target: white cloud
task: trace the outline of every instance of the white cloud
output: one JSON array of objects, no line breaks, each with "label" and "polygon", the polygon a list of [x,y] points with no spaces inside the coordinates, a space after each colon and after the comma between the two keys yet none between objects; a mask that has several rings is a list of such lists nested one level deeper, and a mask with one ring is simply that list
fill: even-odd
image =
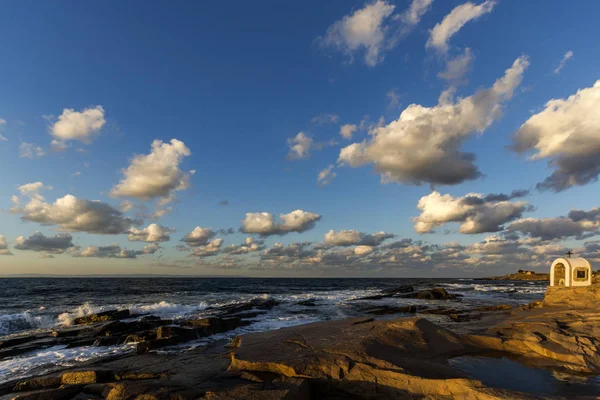
[{"label": "white cloud", "polygon": [[182,240],[192,247],[196,247],[200,246],[207,245],[210,240],[217,234],[213,229],[209,228],[204,228],[197,226],[193,231],[185,235]]},{"label": "white cloud", "polygon": [[566,64],[574,55],[573,51],[569,50],[570,51],[567,51],[561,60],[558,66],[554,71],[554,74],[558,75],[562,69],[563,69]]},{"label": "white cloud", "polygon": [[367,255],[373,253],[374,249],[372,246],[363,245],[359,245],[354,248],[354,254],[358,256],[362,256]]},{"label": "white cloud", "polygon": [[19,152],[19,156],[23,158],[27,158],[32,159],[35,157],[41,157],[45,155],[45,154],[44,150],[39,146],[35,146],[37,145],[25,142],[20,143]]},{"label": "white cloud", "polygon": [[353,133],[357,131],[358,127],[356,124],[345,124],[340,127],[340,131],[339,132],[340,136],[341,136],[346,139],[351,139],[353,134]]},{"label": "white cloud", "polygon": [[13,255],[13,253],[9,250],[8,245],[8,243],[5,236],[4,235],[0,235],[0,255]]},{"label": "white cloud", "polygon": [[76,177],[81,175],[81,172],[79,171],[77,171],[73,173],[72,172],[71,176]]},{"label": "white cloud", "polygon": [[429,108],[415,103],[407,107],[396,120],[387,125],[373,128],[370,132],[371,138],[360,143],[354,143],[341,149],[338,160],[341,164],[356,167],[373,162],[375,170],[381,174],[383,182],[400,182],[418,185],[423,183],[438,184],[457,184],[466,180],[478,178],[481,174],[474,162],[475,154],[462,152],[463,143],[476,132],[482,133],[496,120],[500,118],[503,103],[511,98],[516,87],[521,83],[523,74],[529,63],[527,57],[523,56],[516,60],[503,76],[497,80],[491,88],[483,89],[468,97],[453,101],[451,92],[443,92],[437,105]]},{"label": "white cloud", "polygon": [[329,27],[324,37],[317,39],[322,48],[332,48],[346,55],[352,63],[356,54],[362,52],[365,64],[374,66],[383,61],[385,52],[396,46],[401,36],[406,35],[418,24],[424,14],[429,10],[432,0],[413,0],[407,10],[400,14],[393,14],[396,6],[384,0],[376,0],[365,4],[365,6],[347,15]]},{"label": "white cloud", "polygon": [[25,196],[38,199],[43,201],[44,197],[38,193],[42,190],[52,190],[53,188],[52,186],[48,186],[43,184],[43,182],[36,182],[25,184],[18,187],[21,196]]},{"label": "white cloud", "polygon": [[131,226],[140,223],[129,218],[123,216],[121,212],[104,202],[80,199],[72,195],[67,195],[58,199],[52,204],[47,203],[38,197],[31,198],[30,202],[23,207],[18,204],[11,208],[11,212],[22,215],[21,220],[36,222],[46,225],[57,225],[61,231],[77,231],[104,234],[117,234],[129,232]]},{"label": "white cloud", "polygon": [[[6,124],[6,120],[1,118],[0,119],[0,129]],[[0,141],[6,141],[8,140],[5,136],[4,137],[0,131]]]},{"label": "white cloud", "polygon": [[337,123],[339,120],[339,116],[335,114],[325,114],[317,116],[316,116],[311,119],[311,122],[320,125],[332,123]]},{"label": "white cloud", "polygon": [[156,242],[162,242],[171,240],[169,234],[175,231],[175,230],[156,224],[151,224],[147,227],[140,230],[135,228],[131,228],[128,236],[128,240],[131,241]]},{"label": "white cloud", "polygon": [[292,232],[296,232],[300,233],[313,228],[315,223],[321,219],[321,215],[301,210],[296,210],[286,214],[280,214],[280,218],[281,222],[276,222],[273,215],[265,212],[259,213],[247,213],[245,218],[242,222],[242,231],[248,233],[253,233],[265,236],[272,235],[280,235]]},{"label": "white cloud", "polygon": [[386,94],[386,96],[389,100],[388,108],[395,108],[399,106],[400,104],[400,94],[397,93],[395,89],[390,89]]},{"label": "white cloud", "polygon": [[287,142],[290,149],[288,156],[289,159],[305,159],[310,157],[310,150],[314,140],[303,132],[299,132],[294,138],[288,138]]},{"label": "white cloud", "polygon": [[329,184],[336,178],[337,174],[333,171],[334,165],[329,165],[328,167],[319,172],[317,179],[317,183],[321,186],[325,186]]},{"label": "white cloud", "polygon": [[412,1],[409,7],[405,12],[401,14],[400,18],[401,18],[405,25],[402,31],[406,32],[410,30],[419,23],[424,14],[430,9],[433,2],[433,0],[412,0]]},{"label": "white cloud", "polygon": [[233,255],[239,255],[254,252],[260,251],[264,249],[264,240],[256,239],[252,237],[247,237],[242,244],[238,246],[234,245],[228,246],[223,249],[223,252]]},{"label": "white cloud", "polygon": [[223,243],[223,238],[217,238],[212,240],[205,245],[200,246],[192,248],[192,255],[199,257],[206,257],[213,256],[217,255],[220,251]]},{"label": "white cloud", "polygon": [[343,230],[337,231],[331,230],[324,235],[324,244],[331,246],[341,246],[343,247],[356,245],[360,245],[372,247],[378,246],[386,240],[394,237],[394,235],[386,232],[378,232],[371,234],[367,234],[354,230]]},{"label": "white cloud", "polygon": [[51,149],[56,152],[62,152],[67,151],[65,150],[71,146],[64,141],[54,140],[52,140],[51,143]]},{"label": "white cloud", "polygon": [[466,48],[464,53],[454,58],[448,59],[446,66],[446,70],[442,72],[438,73],[438,78],[439,77],[449,82],[454,85],[456,85],[464,83],[464,77],[469,70],[471,66],[474,56],[472,56],[470,49]]},{"label": "white cloud", "polygon": [[187,189],[190,185],[190,177],[195,171],[184,172],[179,168],[185,156],[191,156],[191,152],[183,142],[173,138],[169,144],[158,140],[153,140],[151,153],[147,155],[135,155],[127,169],[123,170],[124,179],[109,192],[112,197],[128,197],[149,200],[157,198],[173,200],[174,192]]},{"label": "white cloud", "polygon": [[50,254],[62,254],[68,249],[74,247],[72,240],[72,236],[69,234],[58,234],[54,236],[47,237],[40,232],[37,232],[28,238],[21,236],[17,238],[14,248],[20,250],[26,250],[42,252]]},{"label": "white cloud", "polygon": [[145,246],[142,250],[129,250],[121,248],[120,245],[116,244],[104,246],[89,246],[80,251],[71,252],[73,257],[82,257],[89,258],[89,257],[100,258],[136,259],[138,255],[146,255],[153,254],[161,248],[157,244],[153,243]]},{"label": "white cloud", "polygon": [[56,122],[50,127],[50,133],[60,141],[77,140],[87,143],[91,142],[95,136],[105,124],[105,113],[103,107],[98,105],[92,108],[88,108],[81,111],[76,111],[73,109],[64,109]]},{"label": "white cloud", "polygon": [[502,225],[521,217],[524,212],[533,210],[527,202],[521,201],[516,202],[504,201],[487,201],[483,195],[475,193],[471,193],[461,197],[454,197],[448,194],[444,195],[434,191],[430,194],[421,198],[416,206],[421,210],[421,214],[412,220],[415,224],[415,230],[419,233],[431,233],[434,228],[450,222],[457,222],[461,224],[459,229],[460,233],[473,234],[487,232],[496,232],[502,230]]},{"label": "white cloud", "polygon": [[331,47],[343,53],[353,59],[354,54],[364,49],[364,60],[367,65],[374,66],[383,60],[383,53],[388,45],[390,29],[388,23],[395,8],[395,6],[385,1],[378,0],[367,4],[362,8],[344,17],[329,27],[325,35],[320,42],[323,47]]},{"label": "white cloud", "polygon": [[581,186],[597,180],[600,173],[600,109],[600,79],[591,87],[581,89],[566,99],[553,99],[548,102],[545,109],[529,118],[517,131],[513,136],[514,150],[520,153],[535,151],[530,160],[547,159],[554,172],[542,182],[538,184],[538,189],[550,189],[558,192],[574,186]]},{"label": "white cloud", "polygon": [[475,20],[484,15],[491,12],[496,4],[495,1],[489,0],[481,4],[477,5],[470,2],[465,3],[456,7],[439,23],[430,31],[430,36],[426,44],[426,48],[432,48],[441,53],[447,53],[448,49],[448,42],[452,36],[458,32],[464,25],[470,21]]}]

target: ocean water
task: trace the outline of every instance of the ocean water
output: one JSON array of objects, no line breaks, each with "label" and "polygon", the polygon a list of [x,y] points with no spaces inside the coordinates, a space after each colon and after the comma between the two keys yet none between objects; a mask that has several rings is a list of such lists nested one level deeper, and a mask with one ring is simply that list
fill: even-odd
[{"label": "ocean water", "polygon": [[[172,319],[201,316],[209,312],[206,308],[246,302],[258,298],[271,298],[281,303],[260,316],[250,325],[222,335],[191,343],[166,351],[180,351],[203,344],[207,341],[252,332],[263,331],[320,321],[362,316],[366,307],[388,305],[398,306],[415,304],[424,307],[446,304],[453,307],[466,307],[507,303],[512,304],[524,304],[543,298],[547,282],[513,282],[460,279],[319,279],[186,278],[0,278],[0,337],[70,326],[74,318],[106,310],[127,308],[136,314],[149,314]],[[43,372],[64,366],[70,366],[99,357],[133,351],[132,345],[104,347],[88,346],[70,349],[59,346],[34,351],[14,358],[0,359],[0,382]],[[384,290],[403,285],[411,285],[418,289],[442,287],[451,293],[462,295],[460,302],[431,301],[414,299],[388,299],[353,302],[357,298],[379,294]],[[316,307],[305,307],[297,302],[314,298]],[[387,317],[402,318],[402,314]]]}]

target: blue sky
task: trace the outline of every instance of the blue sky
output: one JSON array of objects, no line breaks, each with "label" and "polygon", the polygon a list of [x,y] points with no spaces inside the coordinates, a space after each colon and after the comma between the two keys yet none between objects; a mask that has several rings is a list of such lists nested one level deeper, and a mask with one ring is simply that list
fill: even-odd
[{"label": "blue sky", "polygon": [[[165,3],[140,1],[95,3],[68,1],[58,3],[22,2],[6,4],[0,19],[3,62],[0,66],[0,126],[0,187],[0,252],[0,274],[156,274],[294,276],[465,276],[503,273],[516,267],[543,270],[547,261],[569,247],[594,260],[594,237],[600,222],[592,211],[597,205],[596,166],[587,164],[572,174],[591,172],[592,177],[557,191],[535,189],[556,169],[547,162],[575,156],[555,150],[535,161],[526,159],[535,149],[519,154],[508,148],[521,126],[536,115],[551,121],[545,105],[550,99],[564,99],[592,86],[599,77],[600,51],[592,40],[599,35],[595,17],[600,10],[596,2],[545,2],[543,7],[532,2],[371,1],[280,3],[276,2],[212,4],[193,2]],[[404,157],[370,141],[384,139],[384,129],[412,104],[435,108],[441,93],[452,89],[454,103],[494,84],[521,56],[527,63],[509,98],[498,103],[500,114],[480,132],[468,129],[458,149],[473,154],[481,176],[447,184],[422,180],[418,186],[401,179],[384,184],[373,165],[387,157]],[[169,141],[178,139],[192,153],[173,165],[191,180],[184,190],[173,190],[172,211],[158,219],[149,218],[161,197],[109,196],[135,155],[149,155],[153,140]],[[59,223],[56,216],[33,216],[23,207],[37,195],[49,206],[67,194],[88,200],[99,200],[118,210],[125,199],[146,207],[144,216],[130,209],[121,217],[135,219],[140,230],[154,223],[169,229],[170,240],[129,241],[127,230],[104,235]],[[460,233],[460,224],[469,218],[488,221],[494,202],[450,218],[441,215],[469,201],[437,206],[433,233],[417,233],[413,219],[422,213],[416,204],[433,190],[457,199],[469,194],[509,193],[520,189],[531,191],[526,196],[506,200],[512,212],[496,227]],[[99,106],[103,107],[101,128],[85,128],[87,140],[64,139],[65,151],[52,150],[56,124],[67,109],[79,114]],[[594,107],[593,94],[572,106],[562,121],[585,121],[563,142],[576,150],[581,137],[591,142],[577,157],[594,157],[600,137],[597,117],[576,112]],[[281,225],[268,231],[240,230],[248,213],[286,214],[298,209],[320,217],[295,229]],[[591,214],[570,231],[549,235],[526,225],[511,225],[523,218],[545,219],[551,229],[574,208]],[[344,147],[365,141],[372,144],[368,162],[353,168],[339,156]],[[448,49],[428,45],[435,29],[461,10],[467,18],[452,34],[442,32]],[[209,242],[181,242],[196,226],[214,230],[210,240],[224,239],[215,254],[201,256]],[[153,253],[127,257],[85,249],[114,244],[131,251],[158,244]],[[519,249],[501,259],[490,253],[477,252],[472,246],[486,240]],[[290,159],[290,141],[300,132],[313,140],[307,154],[302,159]],[[455,80],[438,77],[453,60],[458,60],[469,48],[470,60]],[[241,244],[249,236],[258,241],[257,249],[235,257],[224,252],[225,246]],[[53,188],[23,195],[18,206],[11,199],[22,185],[37,182]],[[550,123],[536,127],[539,147],[559,136]],[[311,241],[299,251],[275,258],[274,243],[290,244]],[[356,251],[372,232],[386,232],[396,236]],[[355,230],[355,241],[326,241],[325,233]],[[336,177],[326,186],[317,185],[317,174],[332,164]],[[350,141],[339,134],[341,125],[362,123],[365,129],[357,129]],[[412,238],[415,246],[396,253],[389,244]],[[72,235],[72,241],[57,248],[48,237]],[[376,23],[378,31],[362,31],[360,16]],[[409,140],[396,137],[390,147],[407,150]],[[416,19],[407,22],[407,9],[421,6]],[[366,57],[369,47],[379,52],[375,60]],[[43,241],[27,240],[39,230]],[[231,228],[236,232],[222,236],[217,230]],[[450,249],[452,258],[437,258]],[[446,127],[440,135],[451,134],[453,127]],[[23,152],[30,143],[33,153]]]}]

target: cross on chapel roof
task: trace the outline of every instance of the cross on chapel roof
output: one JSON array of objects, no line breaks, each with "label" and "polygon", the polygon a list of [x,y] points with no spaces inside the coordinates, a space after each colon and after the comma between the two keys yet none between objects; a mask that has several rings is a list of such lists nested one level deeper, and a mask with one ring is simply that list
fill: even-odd
[{"label": "cross on chapel roof", "polygon": [[567,256],[568,254],[568,258],[572,258],[571,257],[573,253],[569,250],[566,254]]}]

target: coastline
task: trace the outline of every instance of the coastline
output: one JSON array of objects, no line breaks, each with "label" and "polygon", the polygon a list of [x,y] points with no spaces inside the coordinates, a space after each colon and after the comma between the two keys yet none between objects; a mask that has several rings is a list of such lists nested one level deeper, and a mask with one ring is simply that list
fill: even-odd
[{"label": "coastline", "polygon": [[[453,396],[479,398],[535,398],[535,395],[489,386],[454,367],[450,361],[462,357],[488,357],[492,354],[510,358],[524,365],[544,368],[556,373],[579,374],[583,377],[600,373],[599,342],[596,334],[600,329],[596,308],[600,302],[600,287],[594,285],[587,290],[579,289],[579,293],[549,288],[545,300],[520,307],[500,306],[455,310],[451,298],[441,307],[418,313],[416,317],[395,319],[356,318],[321,322],[239,336],[232,341],[219,340],[183,353],[175,353],[152,346],[160,344],[172,345],[191,332],[190,327],[214,334],[231,329],[241,322],[234,314],[256,312],[273,305],[268,301],[230,310],[229,314],[196,323],[159,325],[157,339],[145,338],[137,343],[138,353],[117,355],[31,378],[18,380],[0,385],[0,399],[104,398],[113,400],[141,397],[147,399],[177,398],[238,399],[250,398],[299,399],[343,395],[358,398],[380,398]],[[81,326],[66,330],[57,330],[53,335],[59,339],[93,329],[96,333],[125,326],[119,319],[127,316],[107,313],[80,320]],[[386,295],[394,296],[406,295],[407,289],[398,288]],[[138,330],[158,322],[148,318]],[[583,298],[575,303],[572,297]]]}]

